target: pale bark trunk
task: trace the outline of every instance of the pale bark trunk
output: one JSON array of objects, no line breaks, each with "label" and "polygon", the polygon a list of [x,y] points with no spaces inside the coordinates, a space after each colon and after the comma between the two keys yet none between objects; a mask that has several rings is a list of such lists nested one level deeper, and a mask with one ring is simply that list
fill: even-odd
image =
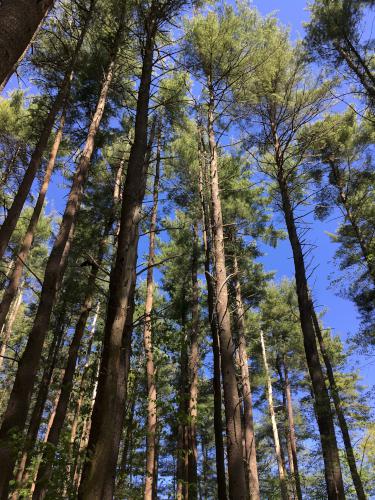
[{"label": "pale bark trunk", "polygon": [[249,493],[251,500],[260,500],[260,496],[258,472],[257,464],[255,434],[254,429],[252,397],[250,375],[250,368],[248,362],[248,358],[245,334],[245,325],[244,318],[245,312],[242,297],[241,285],[239,278],[239,270],[237,258],[235,255],[233,259],[234,285],[235,289],[236,305],[237,328],[239,337],[238,342],[238,354],[240,366],[243,397],[244,418],[245,432],[245,463],[247,468]]},{"label": "pale bark trunk", "polygon": [[153,203],[150,226],[150,235],[148,265],[146,291],[145,314],[145,319],[143,337],[146,362],[147,392],[148,390],[147,403],[147,434],[146,457],[146,473],[144,495],[144,500],[152,500],[153,490],[153,484],[155,476],[155,455],[157,424],[157,392],[155,376],[155,368],[153,350],[152,327],[153,296],[154,292],[153,274],[155,259],[156,228],[159,191],[161,143],[161,126],[159,123],[158,130],[158,139],[154,182],[153,195]]},{"label": "pale bark trunk", "polygon": [[35,33],[49,10],[53,4],[55,0],[3,0],[0,5],[0,84],[6,83],[15,69],[17,64],[29,45]]},{"label": "pale bark trunk", "polygon": [[113,73],[116,50],[110,63],[102,84],[97,106],[90,126],[84,149],[77,168],[60,228],[46,266],[43,285],[38,308],[25,350],[20,360],[13,388],[4,417],[0,431],[0,441],[2,445],[0,452],[0,467],[4,472],[0,479],[0,497],[6,499],[9,482],[11,478],[16,456],[16,451],[12,444],[11,431],[20,431],[24,428],[35,379],[37,373],[45,337],[47,332],[59,282],[64,273],[67,258],[70,248],[70,240],[73,235],[75,222],[88,173],[96,135],[102,118]]},{"label": "pale bark trunk", "polygon": [[281,452],[281,447],[277,425],[276,417],[274,409],[273,398],[272,384],[269,369],[263,332],[260,331],[260,337],[266,380],[266,390],[273,435],[275,450],[275,452],[278,468],[281,498],[284,500],[289,500],[289,496],[287,486],[287,478]]},{"label": "pale bark trunk", "polygon": [[215,266],[215,274],[217,294],[216,299],[216,309],[219,331],[221,359],[221,367],[224,390],[224,401],[226,421],[228,464],[229,488],[230,497],[237,500],[245,500],[247,496],[247,491],[243,461],[242,433],[240,403],[238,392],[234,359],[235,347],[232,336],[228,303],[227,275],[225,261],[223,223],[218,174],[218,156],[214,130],[214,109],[215,105],[212,88],[210,90],[210,99],[208,115],[208,130],[210,153],[210,176],[212,213],[213,225],[212,229]]},{"label": "pale bark trunk", "polygon": [[8,311],[8,314],[4,323],[3,328],[3,338],[1,342],[0,353],[0,371],[1,371],[7,346],[12,334],[13,326],[14,322],[16,318],[20,307],[22,303],[22,296],[23,294],[22,285],[17,288],[16,293],[12,299],[11,305]]},{"label": "pale bark trunk", "polygon": [[218,500],[227,500],[226,476],[225,471],[225,460],[223,436],[222,407],[221,376],[220,348],[218,334],[218,327],[215,312],[215,291],[211,273],[210,273],[212,254],[211,243],[208,208],[204,192],[204,179],[205,161],[202,149],[202,144],[201,135],[199,138],[200,165],[198,187],[202,209],[203,229],[203,238],[205,253],[205,259],[204,263],[207,292],[208,314],[212,338],[213,362],[213,382],[214,404],[214,423],[217,490]]},{"label": "pale bark trunk", "polygon": [[319,322],[313,304],[311,304],[312,315],[315,331],[326,368],[327,377],[329,382],[331,395],[333,401],[344,443],[348,465],[357,496],[359,500],[366,500],[367,496],[366,496],[360,474],[358,471],[355,457],[348,426],[342,405],[341,400],[329,354],[326,349],[325,344]]},{"label": "pale bark trunk", "polygon": [[94,406],[88,450],[90,455],[90,461],[86,461],[79,492],[79,498],[86,500],[111,500],[113,495],[114,479],[123,422],[124,402],[126,397],[127,373],[126,359],[130,351],[130,347],[123,344],[131,339],[124,339],[124,329],[131,304],[131,297],[135,282],[138,239],[138,227],[141,217],[141,211],[146,187],[147,173],[147,138],[150,92],[153,64],[155,28],[150,27],[144,49],[143,63],[138,96],[134,140],[130,153],[122,203],[121,220],[116,260],[111,273],[106,321],[104,333],[104,343],[99,378],[97,399]]},{"label": "pale bark trunk", "polygon": [[65,109],[63,109],[59,127],[51,151],[44,178],[37,201],[35,206],[19,251],[15,261],[15,265],[10,278],[10,281],[5,291],[0,304],[0,329],[1,329],[9,310],[10,305],[17,292],[21,280],[25,262],[27,261],[33,242],[40,216],[42,212],[48,188],[54,167],[57,155],[62,138],[65,119]]}]

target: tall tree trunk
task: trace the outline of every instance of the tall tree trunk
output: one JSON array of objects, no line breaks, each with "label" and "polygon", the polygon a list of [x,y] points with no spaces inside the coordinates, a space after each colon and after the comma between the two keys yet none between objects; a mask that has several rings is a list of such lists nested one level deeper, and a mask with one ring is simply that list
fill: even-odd
[{"label": "tall tree trunk", "polygon": [[176,500],[187,500],[189,492],[188,485],[188,464],[189,460],[188,451],[188,427],[187,423],[188,407],[188,357],[185,318],[182,322],[181,341],[180,367],[179,394],[178,423],[177,448],[177,460],[176,481],[177,485],[176,496]]},{"label": "tall tree trunk", "polygon": [[44,409],[56,364],[61,344],[64,336],[65,326],[62,315],[59,315],[56,322],[56,328],[49,349],[45,366],[42,375],[37,395],[31,415],[27,431],[21,456],[18,465],[16,475],[16,482],[17,488],[12,496],[12,500],[17,500],[19,497],[17,490],[21,489],[28,480],[28,468],[31,462],[33,449],[34,449],[42,419]]},{"label": "tall tree trunk", "polygon": [[141,210],[145,192],[147,177],[147,140],[150,91],[153,66],[154,40],[156,27],[150,26],[144,48],[143,63],[138,95],[134,139],[130,153],[122,203],[121,219],[116,260],[111,273],[102,358],[101,362],[97,396],[94,407],[88,449],[90,460],[85,463],[78,499],[91,500],[110,500],[113,495],[115,470],[117,461],[122,428],[127,385],[127,377],[126,358],[129,354],[129,346],[125,349],[124,328],[129,310],[132,292],[135,282],[138,239],[138,225],[141,218]]},{"label": "tall tree trunk", "polygon": [[16,451],[13,446],[11,434],[15,431],[22,431],[26,420],[32,391],[40,360],[45,337],[47,332],[59,282],[64,273],[67,258],[70,248],[70,239],[73,235],[75,222],[88,173],[96,135],[102,118],[113,73],[118,46],[114,48],[112,58],[103,80],[97,106],[90,125],[86,142],[82,155],[78,164],[59,231],[47,263],[44,278],[39,305],[25,350],[20,360],[13,388],[9,400],[0,431],[0,469],[4,472],[0,479],[0,498],[6,498],[9,485],[16,457]]},{"label": "tall tree trunk", "polygon": [[215,289],[211,273],[211,265],[212,253],[209,222],[210,218],[208,213],[207,204],[204,193],[204,179],[205,161],[201,146],[202,143],[200,135],[199,140],[200,163],[199,180],[198,186],[202,210],[203,226],[203,238],[205,253],[205,259],[204,264],[207,289],[207,293],[208,315],[212,338],[213,362],[213,383],[214,405],[214,425],[215,443],[216,465],[217,490],[218,500],[227,500],[227,496],[224,447],[223,436],[222,405],[221,377],[220,347],[219,343],[217,319],[215,312]]},{"label": "tall tree trunk", "polygon": [[214,129],[214,115],[215,103],[211,86],[209,86],[210,98],[208,117],[208,131],[210,154],[210,176],[212,213],[213,225],[212,229],[213,237],[213,248],[215,265],[216,293],[216,309],[219,331],[221,359],[221,367],[224,390],[224,401],[226,421],[229,487],[230,497],[237,500],[243,500],[247,498],[247,491],[243,461],[243,455],[240,402],[238,392],[234,359],[235,347],[232,336],[228,303],[227,275],[225,261],[223,223],[218,174],[218,155]]},{"label": "tall tree trunk", "polygon": [[189,340],[190,348],[188,364],[189,384],[188,417],[188,473],[189,495],[189,500],[197,500],[198,496],[198,485],[197,462],[198,457],[196,429],[197,415],[198,385],[198,362],[199,358],[198,345],[199,323],[199,294],[198,271],[198,259],[199,255],[198,238],[198,225],[194,223],[193,232],[193,246],[191,275],[192,281],[192,304],[191,308],[192,314],[191,331]]},{"label": "tall tree trunk", "polygon": [[257,462],[255,437],[253,415],[253,411],[251,387],[250,374],[250,368],[248,362],[248,358],[245,334],[245,324],[244,319],[245,311],[242,298],[241,284],[239,278],[239,269],[237,257],[233,255],[233,262],[234,282],[236,302],[236,313],[238,336],[238,354],[241,372],[241,377],[243,398],[245,436],[245,460],[247,469],[249,493],[251,500],[260,500],[260,495]]},{"label": "tall tree trunk", "polygon": [[[4,258],[3,257],[10,239],[16,226],[24,204],[30,192],[33,183],[42,161],[43,154],[47,146],[52,129],[57,116],[69,95],[73,76],[78,57],[80,51],[92,17],[95,0],[92,0],[84,24],[70,60],[63,80],[59,91],[52,105],[45,121],[38,141],[31,157],[30,162],[19,187],[16,195],[4,221],[0,229],[0,259]],[[49,0],[37,1],[43,4],[52,2]],[[17,3],[23,2],[26,0],[17,0]],[[6,4],[10,4],[10,0],[6,0]],[[34,3],[37,0],[31,0]],[[0,12],[2,8],[0,5]]]},{"label": "tall tree trunk", "polygon": [[4,358],[8,343],[12,335],[13,325],[18,313],[20,307],[22,303],[22,297],[23,293],[22,286],[20,286],[12,300],[6,319],[3,326],[3,338],[0,344],[0,371],[2,368]]},{"label": "tall tree trunk", "polygon": [[318,340],[322,356],[325,364],[327,376],[329,382],[330,390],[342,435],[346,453],[347,460],[351,475],[358,499],[361,500],[366,500],[367,497],[365,493],[361,477],[358,471],[356,461],[348,427],[341,400],[329,354],[326,349],[325,344],[319,322],[313,305],[311,302],[311,307],[312,315],[316,336]]},{"label": "tall tree trunk", "polygon": [[35,33],[38,29],[47,13],[53,4],[55,0],[3,0],[0,5],[0,84],[6,83],[11,75],[14,71],[18,62],[29,45]]},{"label": "tall tree trunk", "polygon": [[283,460],[282,457],[281,447],[277,425],[276,417],[274,407],[272,385],[268,363],[266,350],[263,333],[261,329],[260,336],[261,346],[266,379],[266,387],[267,397],[272,428],[274,441],[276,459],[277,461],[280,485],[281,498],[284,500],[288,500],[289,496],[287,486],[287,478]]},{"label": "tall tree trunk", "polygon": [[288,192],[288,187],[281,169],[278,178],[279,187],[282,199],[282,206],[290,243],[292,248],[295,270],[296,286],[299,308],[301,327],[303,335],[306,358],[315,398],[315,408],[321,441],[325,468],[325,475],[327,487],[328,500],[341,500],[345,498],[344,487],[341,472],[339,456],[329,396],[325,381],[324,374],[320,363],[313,322],[302,246],[298,236],[292,207]]},{"label": "tall tree trunk", "polygon": [[143,336],[146,361],[146,367],[147,389],[148,393],[147,400],[147,434],[146,457],[146,473],[144,495],[144,500],[152,500],[153,490],[155,459],[155,455],[157,424],[157,395],[153,349],[152,328],[152,322],[153,300],[154,288],[153,273],[155,261],[155,252],[156,230],[159,190],[161,146],[161,124],[158,125],[158,132],[156,161],[153,194],[153,203],[151,217],[148,265],[146,287],[145,315],[145,319]]},{"label": "tall tree trunk", "polygon": [[288,437],[289,439],[292,458],[291,465],[294,467],[291,467],[291,472],[293,479],[295,483],[295,487],[298,500],[302,500],[302,494],[301,485],[298,462],[297,451],[297,442],[295,430],[294,414],[293,407],[290,382],[286,356],[284,354],[282,363],[284,370],[284,377],[283,377],[286,405],[288,424]]},{"label": "tall tree trunk", "polygon": [[44,204],[46,195],[62,138],[65,119],[65,109],[63,109],[59,127],[54,140],[44,178],[37,201],[35,206],[19,251],[15,261],[15,265],[12,272],[9,283],[5,291],[0,304],[0,331],[5,321],[7,315],[11,304],[17,292],[21,280],[25,262],[26,262],[31,249],[39,220]]}]

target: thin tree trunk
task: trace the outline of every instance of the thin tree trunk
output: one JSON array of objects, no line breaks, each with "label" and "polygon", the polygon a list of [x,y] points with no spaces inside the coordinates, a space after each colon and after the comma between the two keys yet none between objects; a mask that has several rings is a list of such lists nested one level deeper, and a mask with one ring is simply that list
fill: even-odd
[{"label": "thin tree trunk", "polygon": [[187,426],[188,404],[188,362],[187,341],[185,329],[185,320],[183,319],[182,323],[183,327],[181,332],[182,340],[180,359],[179,403],[178,418],[177,460],[176,480],[177,484],[176,499],[179,500],[188,500],[188,463],[189,459],[188,454],[188,437]]},{"label": "thin tree trunk", "polygon": [[[59,91],[56,98],[53,103],[45,121],[38,141],[32,154],[30,162],[12,204],[0,229],[0,259],[3,257],[10,239],[16,226],[24,204],[30,192],[33,183],[42,161],[43,154],[47,146],[52,129],[57,116],[69,95],[73,76],[78,57],[80,51],[92,17],[95,0],[92,0],[88,11],[87,16],[71,58]],[[43,4],[52,2],[49,0],[37,1]],[[17,0],[17,3],[22,3],[26,0]],[[5,0],[8,5],[11,0]],[[0,32],[1,30],[1,20],[0,22]],[[0,4],[0,13],[2,8]],[[36,1],[32,0],[33,4]]]},{"label": "thin tree trunk", "polygon": [[204,159],[201,149],[201,137],[199,137],[200,165],[199,178],[199,182],[198,186],[202,209],[203,227],[203,237],[205,253],[205,262],[204,262],[207,291],[208,314],[212,338],[213,362],[213,382],[214,404],[214,425],[215,443],[216,465],[217,490],[218,500],[227,500],[226,476],[225,471],[225,460],[223,436],[222,407],[221,376],[220,348],[218,334],[218,327],[215,312],[215,291],[210,268],[212,254],[209,221],[209,216],[207,213],[207,205],[204,194],[204,177],[203,173],[204,165]]},{"label": "thin tree trunk", "polygon": [[138,238],[138,225],[142,215],[141,211],[146,187],[148,165],[146,160],[149,104],[153,63],[155,27],[149,29],[144,48],[143,64],[138,95],[134,140],[130,153],[122,203],[121,220],[116,260],[111,273],[102,358],[101,362],[97,397],[94,407],[88,449],[90,460],[85,463],[78,499],[87,500],[111,500],[113,495],[114,479],[122,428],[127,386],[127,375],[126,358],[129,354],[130,347],[123,344],[131,339],[124,339],[124,329],[128,315],[131,311],[131,295],[135,284]]},{"label": "thin tree trunk", "polygon": [[60,120],[60,124],[51,151],[44,178],[35,207],[34,208],[26,233],[23,239],[19,253],[16,257],[15,264],[9,283],[5,291],[0,304],[0,331],[5,321],[7,315],[11,304],[17,292],[21,280],[25,262],[27,261],[33,242],[40,216],[42,212],[46,195],[62,138],[65,119],[65,110],[64,108]]},{"label": "thin tree trunk", "polygon": [[273,401],[273,397],[272,384],[269,369],[263,333],[261,329],[260,336],[261,346],[266,379],[266,388],[268,404],[272,427],[275,448],[275,452],[278,468],[281,497],[284,500],[288,500],[289,496],[287,486],[287,480],[286,473],[281,453],[281,447],[277,425]]},{"label": "thin tree trunk", "polygon": [[199,294],[198,271],[198,259],[199,255],[198,238],[198,226],[195,222],[193,229],[193,242],[192,265],[191,271],[192,277],[192,307],[191,305],[192,317],[190,339],[190,350],[188,363],[189,385],[188,418],[188,473],[189,495],[189,500],[197,500],[198,496],[198,483],[197,462],[198,458],[196,429],[197,415],[198,389],[198,367],[199,353],[198,349],[199,321]]},{"label": "thin tree trunk", "polygon": [[313,322],[303,253],[301,244],[297,233],[292,206],[289,198],[287,185],[280,171],[278,179],[282,201],[282,207],[292,249],[295,269],[296,286],[299,308],[301,327],[303,333],[304,345],[307,363],[314,393],[316,413],[323,453],[328,500],[341,500],[345,498],[344,487],[341,472],[339,456],[329,396],[322,368],[320,363]]},{"label": "thin tree trunk", "polygon": [[338,420],[343,439],[348,463],[351,475],[358,499],[361,500],[366,500],[367,496],[366,496],[360,474],[358,471],[356,461],[348,427],[343,409],[339,392],[335,379],[334,373],[329,354],[326,349],[325,344],[319,322],[313,304],[311,303],[312,318],[314,323],[315,332],[319,343],[321,353],[325,364],[327,376],[329,382],[331,394]]},{"label": "thin tree trunk", "polygon": [[286,357],[284,354],[283,358],[284,376],[284,386],[286,402],[286,406],[288,422],[288,437],[289,439],[292,458],[291,465],[291,474],[292,474],[296,489],[296,493],[298,500],[302,500],[302,494],[301,485],[298,462],[297,453],[297,443],[295,429],[294,415],[291,391],[291,387],[289,377],[289,372],[288,370]]},{"label": "thin tree trunk", "polygon": [[153,194],[153,203],[150,226],[150,235],[148,265],[146,287],[145,318],[143,337],[146,362],[146,367],[147,389],[148,393],[147,400],[147,433],[146,456],[146,471],[144,495],[144,500],[152,500],[153,489],[155,458],[155,453],[157,425],[157,395],[153,349],[152,328],[152,321],[153,301],[154,287],[153,274],[155,259],[156,228],[159,192],[161,141],[161,129],[159,123],[158,130],[157,150]]},{"label": "thin tree trunk", "polygon": [[245,311],[242,298],[241,284],[239,278],[239,270],[237,257],[233,255],[233,262],[234,282],[236,301],[236,313],[238,336],[238,353],[241,372],[241,377],[243,397],[245,435],[245,461],[247,470],[249,485],[248,483],[250,498],[252,500],[260,500],[260,495],[257,462],[255,437],[253,415],[253,411],[251,387],[250,374],[250,368],[248,362],[248,358],[245,334],[245,324],[244,319]]},{"label": "thin tree trunk", "polygon": [[219,332],[221,359],[221,367],[224,390],[224,401],[226,420],[229,487],[230,497],[237,500],[245,500],[247,496],[247,491],[243,461],[242,433],[240,403],[238,392],[234,359],[235,347],[232,336],[228,303],[227,275],[225,261],[223,223],[218,176],[218,156],[214,130],[214,112],[215,104],[212,90],[210,87],[210,99],[208,115],[208,130],[210,153],[210,174],[211,196],[213,227],[212,226],[216,287],[216,308]]},{"label": "thin tree trunk", "polygon": [[0,451],[0,469],[4,471],[0,479],[0,498],[6,499],[9,482],[11,478],[16,456],[16,451],[13,447],[11,434],[15,431],[20,431],[24,428],[35,379],[37,373],[45,337],[47,332],[59,282],[64,273],[67,258],[70,248],[70,239],[73,235],[75,223],[84,187],[87,177],[96,136],[104,110],[110,85],[112,80],[116,55],[118,48],[114,47],[112,58],[103,81],[95,112],[89,128],[85,146],[77,168],[60,228],[46,266],[43,284],[38,308],[25,350],[20,360],[13,388],[4,417],[0,431],[0,441],[2,445]]},{"label": "thin tree trunk", "polygon": [[0,5],[0,85],[7,81],[15,69],[17,64],[29,45],[35,33],[39,28],[47,13],[53,4],[55,0],[3,0]]}]

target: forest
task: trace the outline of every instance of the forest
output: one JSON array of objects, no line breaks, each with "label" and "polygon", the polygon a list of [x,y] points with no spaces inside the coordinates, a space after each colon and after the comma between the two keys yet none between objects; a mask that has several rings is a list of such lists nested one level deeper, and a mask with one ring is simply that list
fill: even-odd
[{"label": "forest", "polygon": [[41,499],[118,500],[369,500],[375,497],[375,76],[374,0],[25,0],[1,0],[0,13],[0,500]]}]

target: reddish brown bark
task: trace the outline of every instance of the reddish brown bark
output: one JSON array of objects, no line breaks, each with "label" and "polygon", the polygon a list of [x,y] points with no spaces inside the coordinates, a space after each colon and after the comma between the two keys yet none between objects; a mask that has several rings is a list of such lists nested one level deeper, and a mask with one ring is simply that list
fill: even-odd
[{"label": "reddish brown bark", "polygon": [[63,274],[70,248],[70,240],[73,235],[75,222],[88,172],[93,151],[95,138],[103,114],[110,85],[113,75],[115,57],[117,52],[116,48],[102,83],[101,89],[96,108],[88,133],[85,146],[76,171],[59,231],[47,263],[38,308],[25,350],[20,360],[15,380],[0,431],[0,469],[4,471],[0,479],[0,498],[6,498],[9,481],[11,477],[16,457],[16,451],[12,445],[11,432],[20,431],[24,428],[35,379],[38,369],[45,337],[49,324],[54,302],[58,289],[58,284]]},{"label": "reddish brown bark", "polygon": [[38,28],[49,10],[53,4],[55,0],[3,0],[0,5],[0,84],[6,83],[15,69],[17,64],[25,52]]}]

